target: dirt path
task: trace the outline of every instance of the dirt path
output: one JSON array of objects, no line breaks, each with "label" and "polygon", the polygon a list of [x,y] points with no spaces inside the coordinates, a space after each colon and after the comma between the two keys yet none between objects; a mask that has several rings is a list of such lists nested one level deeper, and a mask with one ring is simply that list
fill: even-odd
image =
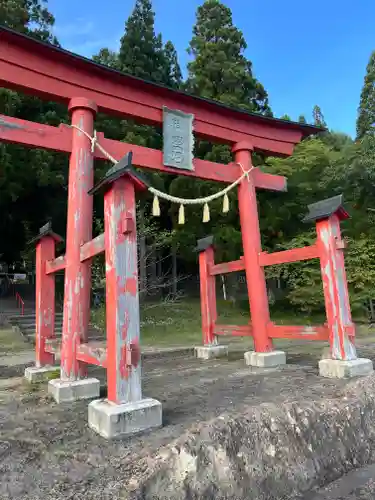
[{"label": "dirt path", "polygon": [[[243,359],[235,355],[227,361],[211,361],[204,363],[187,356],[177,356],[166,359],[152,359],[144,361],[144,395],[155,397],[163,403],[164,427],[147,435],[109,442],[101,438],[87,428],[87,402],[79,402],[72,405],[57,405],[47,396],[44,386],[32,393],[20,378],[3,380],[0,390],[0,499],[52,499],[115,499],[125,498],[122,494],[123,487],[147,467],[147,457],[152,456],[161,446],[165,446],[200,421],[206,421],[225,412],[235,413],[241,411],[244,405],[257,405],[267,402],[293,401],[302,398],[333,397],[347,382],[322,379],[317,376],[316,359],[304,356],[303,363],[295,356],[290,357],[288,366],[280,371],[264,373],[254,373],[244,366]],[[104,374],[99,370],[93,370],[93,374],[103,379]]]},{"label": "dirt path", "polygon": [[[0,359],[0,499],[4,500],[16,498],[20,500],[125,499],[124,487],[148,468],[147,459],[187,431],[193,432],[197,423],[207,421],[224,413],[237,414],[246,406],[257,406],[267,402],[276,403],[335,396],[347,382],[318,378],[317,363],[321,353],[321,344],[285,343],[278,347],[287,347],[288,365],[281,370],[270,372],[252,371],[243,364],[243,352],[235,351],[244,345],[234,342],[229,359],[202,362],[185,353],[175,354],[160,358],[145,358],[143,365],[143,386],[145,395],[159,399],[163,405],[163,428],[146,435],[109,442],[92,432],[87,426],[87,402],[78,402],[71,405],[58,405],[49,398],[44,385],[33,389],[23,381],[24,364],[33,364],[32,350],[25,351],[25,344],[8,331],[1,340],[3,348]],[[368,337],[362,341],[362,356],[375,357],[374,338]],[[105,394],[105,372],[91,367],[91,374],[100,378],[103,384],[103,397]]]}]

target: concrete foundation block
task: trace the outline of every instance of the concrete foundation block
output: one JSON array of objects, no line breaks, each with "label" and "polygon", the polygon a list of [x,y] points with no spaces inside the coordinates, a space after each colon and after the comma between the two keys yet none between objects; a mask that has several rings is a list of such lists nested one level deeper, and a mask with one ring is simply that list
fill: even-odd
[{"label": "concrete foundation block", "polygon": [[258,352],[250,351],[244,353],[245,364],[249,366],[264,368],[268,368],[275,367],[286,364],[286,356],[285,352],[281,351],[263,352]]},{"label": "concrete foundation block", "polygon": [[32,383],[36,383],[48,381],[54,378],[59,377],[60,373],[60,366],[48,366],[38,367],[32,366],[34,367],[28,367],[25,369],[24,376],[28,382]]},{"label": "concrete foundation block", "polygon": [[100,383],[98,379],[94,378],[89,378],[73,381],[65,381],[60,379],[50,380],[48,387],[48,391],[53,397],[57,403],[70,402],[83,399],[91,399],[98,398],[100,394]]},{"label": "concrete foundation block", "polygon": [[373,364],[370,359],[362,358],[358,358],[354,360],[347,361],[328,359],[323,359],[319,361],[319,372],[320,376],[330,378],[350,378],[370,375],[373,371]]},{"label": "concrete foundation block", "polygon": [[93,401],[88,405],[88,423],[91,428],[103,437],[108,439],[120,436],[125,436],[137,434],[152,429],[162,427],[162,406],[160,402],[154,399],[149,398],[138,401],[119,405],[112,403],[105,399]]},{"label": "concrete foundation block", "polygon": [[210,359],[222,357],[226,357],[228,354],[228,346],[222,345],[215,345],[211,346],[201,346],[195,347],[195,356],[200,359],[208,360]]}]

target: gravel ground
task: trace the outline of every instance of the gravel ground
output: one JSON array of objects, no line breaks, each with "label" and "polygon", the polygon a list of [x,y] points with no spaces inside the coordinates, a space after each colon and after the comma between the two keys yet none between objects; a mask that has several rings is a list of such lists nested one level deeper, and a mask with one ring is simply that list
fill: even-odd
[{"label": "gravel ground", "polygon": [[[194,431],[194,426],[199,422],[206,421],[225,412],[232,413],[240,412],[244,407],[270,402],[275,403],[336,396],[338,392],[348,382],[319,378],[317,372],[317,358],[305,354],[301,357],[294,355],[288,357],[288,365],[281,370],[268,372],[252,371],[244,365],[243,356],[233,353],[228,360],[215,360],[203,362],[186,355],[171,355],[166,358],[146,359],[143,365],[144,375],[143,387],[145,396],[156,398],[162,402],[164,425],[162,429],[140,436],[108,442],[94,433],[87,427],[87,402],[79,402],[69,405],[58,405],[49,398],[44,385],[34,389],[24,383],[22,377],[23,367],[14,366],[1,370],[0,383],[0,499],[39,500],[98,499],[125,499],[124,487],[147,468],[147,458],[154,455],[159,448],[166,446],[187,430]],[[90,373],[104,381],[104,372],[94,368]],[[373,498],[373,496],[348,496],[343,498]],[[375,491],[372,484],[367,487]],[[370,350],[363,355],[369,356]]]}]

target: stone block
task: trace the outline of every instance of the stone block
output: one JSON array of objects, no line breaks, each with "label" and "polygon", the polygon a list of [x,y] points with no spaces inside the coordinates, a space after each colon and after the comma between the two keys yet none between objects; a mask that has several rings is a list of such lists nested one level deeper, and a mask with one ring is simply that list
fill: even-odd
[{"label": "stone block", "polygon": [[91,399],[98,398],[100,394],[100,383],[98,379],[94,378],[89,378],[73,381],[66,381],[59,379],[51,380],[48,385],[48,391],[53,397],[57,403],[70,402],[83,399]]},{"label": "stone block", "polygon": [[285,352],[281,351],[263,352],[258,352],[250,351],[244,353],[245,364],[249,366],[257,367],[262,368],[268,368],[275,367],[286,364],[286,356]]},{"label": "stone block", "polygon": [[212,346],[201,346],[195,347],[195,354],[197,358],[207,360],[215,358],[224,357],[228,356],[228,346],[222,345],[214,345]]},{"label": "stone block", "polygon": [[41,382],[48,381],[55,377],[55,378],[59,377],[60,373],[60,366],[47,366],[39,367],[33,366],[25,368],[24,377],[31,383],[37,383]]},{"label": "stone block", "polygon": [[108,439],[120,436],[125,436],[137,434],[152,429],[162,427],[162,406],[160,402],[154,399],[149,398],[134,402],[123,404],[115,404],[104,399],[93,401],[88,405],[88,423],[91,428],[103,437]]},{"label": "stone block", "polygon": [[373,364],[370,359],[362,358],[358,358],[354,360],[347,361],[328,359],[323,359],[319,361],[319,373],[322,377],[333,378],[350,378],[369,375],[373,373]]}]

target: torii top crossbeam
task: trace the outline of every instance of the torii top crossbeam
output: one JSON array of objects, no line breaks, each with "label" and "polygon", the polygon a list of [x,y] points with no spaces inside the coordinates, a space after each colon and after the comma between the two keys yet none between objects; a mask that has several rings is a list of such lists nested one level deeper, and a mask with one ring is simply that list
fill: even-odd
[{"label": "torii top crossbeam", "polygon": [[[161,125],[163,118],[163,106],[194,114],[194,132],[197,137],[231,145],[244,141],[250,142],[255,150],[274,155],[290,155],[294,147],[302,138],[320,130],[315,127],[253,114],[152,83],[118,72],[66,51],[5,28],[0,27],[0,86],[54,101],[69,103],[72,98],[80,97],[92,100],[101,111],[111,115],[134,118],[139,122]],[[16,142],[31,146],[67,152],[71,151],[71,130],[64,126],[56,128],[0,116],[0,140],[6,142]],[[201,178],[232,183],[239,175],[239,169],[194,159],[195,172],[180,171],[180,175],[193,175]],[[147,148],[132,146],[134,164],[143,167],[176,172],[163,165],[161,152]],[[254,172],[255,187],[280,190],[285,190],[285,179]],[[130,151],[129,145],[102,138],[103,145],[113,156],[120,158]],[[105,159],[98,150],[94,156]]]}]

